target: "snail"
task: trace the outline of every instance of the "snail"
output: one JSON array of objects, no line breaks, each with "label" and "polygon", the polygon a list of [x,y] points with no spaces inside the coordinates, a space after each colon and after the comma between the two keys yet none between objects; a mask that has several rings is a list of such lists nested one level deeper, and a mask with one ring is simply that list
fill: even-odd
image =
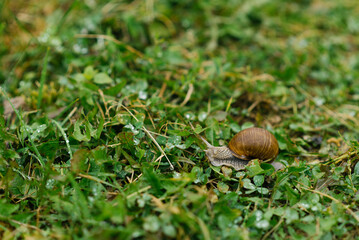
[{"label": "snail", "polygon": [[257,159],[267,161],[273,161],[277,157],[279,150],[278,143],[276,139],[270,132],[266,130],[261,128],[252,127],[239,132],[229,141],[228,147],[224,146],[216,147],[207,142],[204,138],[200,137],[207,147],[207,151],[206,149],[205,152],[212,165],[217,166],[223,166],[221,165],[232,167],[236,170],[242,169],[248,164],[250,160]]}]

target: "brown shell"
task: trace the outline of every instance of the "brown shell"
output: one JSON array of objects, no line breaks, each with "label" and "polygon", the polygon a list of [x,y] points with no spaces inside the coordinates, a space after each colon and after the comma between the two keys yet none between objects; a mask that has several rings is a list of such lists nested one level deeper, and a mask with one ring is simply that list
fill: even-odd
[{"label": "brown shell", "polygon": [[274,159],[277,157],[279,150],[278,143],[276,139],[270,132],[266,130],[261,128],[257,128],[253,127],[254,128],[249,128],[241,131],[234,136],[229,143],[228,147],[233,153],[236,157],[245,160],[258,159],[263,160]]}]

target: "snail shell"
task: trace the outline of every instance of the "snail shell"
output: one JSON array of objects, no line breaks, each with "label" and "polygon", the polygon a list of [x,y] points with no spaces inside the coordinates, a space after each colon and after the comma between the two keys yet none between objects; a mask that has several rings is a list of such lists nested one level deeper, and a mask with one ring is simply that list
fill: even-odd
[{"label": "snail shell", "polygon": [[268,131],[264,129],[252,127],[241,131],[234,136],[230,141],[228,146],[215,147],[208,143],[203,137],[202,139],[207,146],[206,154],[210,161],[212,165],[217,166],[221,166],[223,165],[232,167],[237,170],[243,169],[249,162],[250,160],[255,159],[271,161],[277,157],[279,150],[278,143],[275,137]]}]

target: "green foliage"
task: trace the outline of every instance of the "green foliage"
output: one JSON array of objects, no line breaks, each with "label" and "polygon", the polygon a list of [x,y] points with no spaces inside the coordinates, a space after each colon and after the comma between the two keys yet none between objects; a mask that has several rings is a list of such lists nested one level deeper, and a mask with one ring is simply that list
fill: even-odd
[{"label": "green foliage", "polygon": [[[352,239],[358,235],[359,143],[359,122],[358,41],[355,36],[359,31],[359,5],[350,0],[316,1],[265,1],[257,0],[239,1],[191,0],[121,1],[49,1],[43,5],[31,0],[25,4],[15,1],[0,1],[0,88],[0,239],[302,239]],[[227,144],[236,132],[254,126],[263,127],[272,132],[278,140],[280,153],[276,160],[284,167],[279,171],[271,164],[254,160],[241,171],[211,166],[204,153],[205,146],[198,134],[215,146]]]}]

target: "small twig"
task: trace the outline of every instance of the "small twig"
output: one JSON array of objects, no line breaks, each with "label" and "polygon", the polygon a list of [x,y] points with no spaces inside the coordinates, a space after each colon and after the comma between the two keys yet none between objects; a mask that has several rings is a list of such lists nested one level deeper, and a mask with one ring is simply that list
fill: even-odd
[{"label": "small twig", "polygon": [[146,108],[146,111],[148,114],[150,120],[154,129],[156,129],[156,127],[152,117],[148,110]]},{"label": "small twig", "polygon": [[[104,104],[104,106],[106,110],[106,114],[109,118],[110,116],[110,115],[108,107],[108,102],[106,102],[104,94],[102,90],[100,89],[98,90],[100,97],[101,95],[102,100]],[[103,118],[104,119],[105,119],[104,115]],[[102,112],[102,109],[101,110]]]},{"label": "small twig", "polygon": [[129,183],[132,183],[133,182],[134,172],[135,172],[132,168],[131,178],[127,177],[129,176],[126,177]]},{"label": "small twig", "polygon": [[98,108],[103,119],[106,119],[103,111],[102,108],[98,102],[96,102],[96,104]]},{"label": "small twig", "polygon": [[162,85],[161,90],[160,88],[160,92],[158,96],[161,98],[163,98],[164,93],[167,87],[167,85],[165,81]]},{"label": "small twig", "polygon": [[333,159],[333,160],[326,163],[324,163],[324,165],[328,165],[328,164],[333,162],[336,163],[337,163],[343,160],[343,159],[351,157],[359,153],[357,152],[359,151],[351,151],[353,152],[348,151],[348,152],[338,157]]},{"label": "small twig", "polygon": [[165,81],[164,81],[160,90],[160,92],[158,96],[161,98],[163,98],[163,96],[167,87],[167,83],[170,79],[172,74],[172,72],[166,72],[165,75]]},{"label": "small twig", "polygon": [[152,187],[151,186],[147,186],[147,187],[141,189],[125,197],[128,199],[132,197],[137,195],[138,194],[139,194],[148,190]]},{"label": "small twig", "polygon": [[155,163],[159,162],[156,169],[158,169],[160,165],[161,159],[165,156],[162,154],[153,162],[157,162]]},{"label": "small twig", "polygon": [[115,147],[121,145],[123,143],[117,143],[115,144],[107,145],[107,147]]},{"label": "small twig", "polygon": [[19,221],[13,219],[9,219],[10,221],[21,226],[22,226],[32,229],[36,230],[40,232],[42,231],[41,229],[35,226],[29,224],[23,223]]},{"label": "small twig", "polygon": [[262,100],[259,100],[255,101],[247,110],[249,114],[261,101]]},{"label": "small twig", "polygon": [[319,183],[317,187],[316,185],[316,190],[320,190],[325,188],[329,186],[331,184],[335,182],[335,180],[331,177],[329,176],[324,182],[320,183],[320,186]]},{"label": "small twig", "polygon": [[182,106],[187,105],[185,104],[189,101],[194,90],[193,84],[191,84],[193,83],[189,84],[189,88],[185,98],[184,101],[179,105]]},{"label": "small twig", "polygon": [[69,116],[65,116],[67,117],[61,122],[61,126],[63,126],[72,116],[77,110],[79,108],[75,107],[74,108],[68,115]]},{"label": "small twig", "polygon": [[41,207],[38,207],[36,211],[36,226],[37,228],[40,224],[40,213]]},{"label": "small twig", "polygon": [[117,187],[100,179],[96,177],[89,175],[87,175],[79,173],[78,176],[80,176],[80,177],[88,179],[102,184],[116,188],[117,188]]},{"label": "small twig", "polygon": [[133,181],[134,182],[136,182],[142,175],[142,173],[138,175]]},{"label": "small twig", "polygon": [[33,192],[27,193],[26,192],[27,195],[16,201],[15,202],[16,204],[21,202],[26,199],[29,198],[33,197],[34,194],[36,194],[36,190],[31,191]]},{"label": "small twig", "polygon": [[[161,147],[149,131],[143,126],[142,127],[142,128],[145,132],[153,141],[159,150],[165,157],[170,165],[170,169],[173,170],[174,170],[174,167],[165,153]],[[137,121],[139,121],[136,117],[128,108],[123,105],[120,105]]]}]

